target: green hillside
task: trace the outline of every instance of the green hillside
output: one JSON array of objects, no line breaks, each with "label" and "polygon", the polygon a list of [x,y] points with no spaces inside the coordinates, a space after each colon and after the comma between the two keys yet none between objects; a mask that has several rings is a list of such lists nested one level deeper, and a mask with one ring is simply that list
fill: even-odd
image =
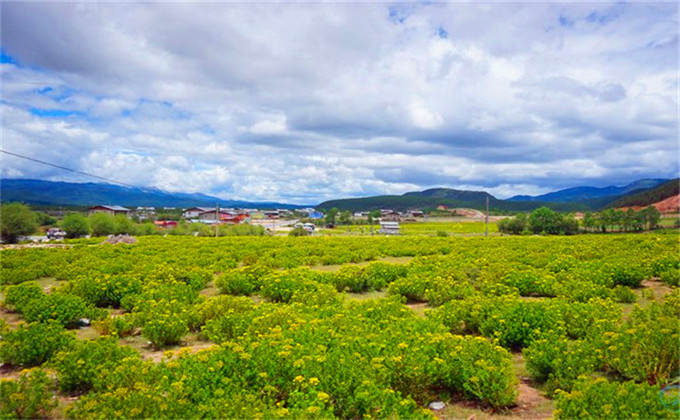
[{"label": "green hillside", "polygon": [[557,211],[567,212],[574,211],[586,211],[594,209],[591,205],[582,203],[554,203],[510,201],[498,199],[486,192],[476,191],[465,191],[443,188],[438,188],[417,192],[410,192],[403,195],[388,195],[358,198],[330,200],[319,204],[317,208],[327,210],[333,208],[352,211],[368,211],[380,209],[391,209],[397,211],[403,211],[419,209],[433,209],[440,205],[445,205],[449,207],[461,207],[481,210],[485,209],[487,196],[489,200],[490,211],[515,212],[530,211],[542,206],[547,206]]},{"label": "green hillside", "polygon": [[676,195],[680,194],[680,179],[676,178],[658,186],[658,187],[622,197],[608,204],[606,208],[615,208],[635,206],[648,206],[652,204]]}]

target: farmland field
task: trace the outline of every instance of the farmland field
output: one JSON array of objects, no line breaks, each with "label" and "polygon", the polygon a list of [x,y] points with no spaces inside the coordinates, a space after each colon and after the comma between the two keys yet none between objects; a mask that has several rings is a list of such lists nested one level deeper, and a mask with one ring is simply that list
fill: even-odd
[{"label": "farmland field", "polygon": [[[507,237],[358,236],[197,238],[193,237],[142,237],[133,245],[94,245],[96,241],[77,241],[60,248],[7,249],[0,251],[3,304],[0,340],[2,417],[111,418],[455,418],[474,415],[478,418],[677,418],[677,383],[679,375],[679,246],[677,230],[649,234]],[[443,401],[443,410],[431,410],[429,403]]]}]

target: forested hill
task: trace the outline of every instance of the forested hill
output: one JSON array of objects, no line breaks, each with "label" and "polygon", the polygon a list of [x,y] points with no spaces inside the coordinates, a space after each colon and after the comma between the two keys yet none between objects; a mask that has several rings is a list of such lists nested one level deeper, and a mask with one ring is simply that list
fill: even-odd
[{"label": "forested hill", "polygon": [[607,205],[608,208],[616,208],[638,206],[645,207],[664,200],[673,196],[676,196],[680,194],[680,178],[676,178],[660,185],[658,187],[629,195],[625,196],[614,201]]},{"label": "forested hill", "polygon": [[529,211],[544,205],[558,211],[586,211],[592,209],[591,204],[585,203],[554,203],[532,202],[515,202],[498,199],[487,192],[479,191],[467,191],[444,188],[437,188],[418,192],[409,192],[402,195],[388,195],[358,198],[332,200],[321,203],[316,207],[327,210],[333,208],[352,211],[367,211],[381,209],[391,209],[397,211],[404,211],[418,209],[432,209],[442,205],[452,208],[461,207],[483,210],[488,196],[490,209],[500,211]]}]

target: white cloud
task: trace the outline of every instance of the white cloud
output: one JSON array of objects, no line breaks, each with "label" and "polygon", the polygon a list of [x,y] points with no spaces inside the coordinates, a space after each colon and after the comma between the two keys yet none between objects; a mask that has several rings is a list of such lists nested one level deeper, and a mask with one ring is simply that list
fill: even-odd
[{"label": "white cloud", "polygon": [[[402,192],[436,186],[483,188],[498,194],[537,193],[577,184],[620,184],[642,177],[677,177],[678,99],[677,3],[494,3],[375,4],[199,3],[2,4],[2,49],[15,63],[2,63],[2,144],[6,149],[127,182],[177,191],[201,192],[248,200],[285,200],[308,203],[336,197]],[[6,157],[1,176],[85,180],[57,170]]]}]

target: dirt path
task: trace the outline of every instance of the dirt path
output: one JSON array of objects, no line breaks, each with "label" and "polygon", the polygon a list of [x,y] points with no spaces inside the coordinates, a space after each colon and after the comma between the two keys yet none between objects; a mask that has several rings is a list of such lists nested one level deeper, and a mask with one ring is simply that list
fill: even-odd
[{"label": "dirt path", "polygon": [[548,419],[552,418],[553,406],[552,408],[553,402],[544,396],[542,394],[538,389],[532,387],[530,380],[521,380],[518,390],[517,406],[511,410],[513,414],[523,419]]}]

